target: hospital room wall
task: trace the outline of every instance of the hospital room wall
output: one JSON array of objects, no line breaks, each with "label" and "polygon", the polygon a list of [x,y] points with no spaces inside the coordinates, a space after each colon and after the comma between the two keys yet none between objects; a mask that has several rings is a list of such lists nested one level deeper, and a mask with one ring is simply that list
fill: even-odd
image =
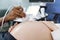
[{"label": "hospital room wall", "polygon": [[0,9],[6,9],[13,4],[18,4],[22,5],[22,6],[27,8],[29,4],[29,1],[28,3],[29,0],[0,0]]}]

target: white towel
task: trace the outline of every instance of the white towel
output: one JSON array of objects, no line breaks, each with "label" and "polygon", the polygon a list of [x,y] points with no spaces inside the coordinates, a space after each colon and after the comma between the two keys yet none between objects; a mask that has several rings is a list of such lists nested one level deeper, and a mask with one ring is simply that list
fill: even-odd
[{"label": "white towel", "polygon": [[53,39],[54,40],[60,40],[60,29],[56,29],[58,30],[53,30],[55,31],[51,32]]}]

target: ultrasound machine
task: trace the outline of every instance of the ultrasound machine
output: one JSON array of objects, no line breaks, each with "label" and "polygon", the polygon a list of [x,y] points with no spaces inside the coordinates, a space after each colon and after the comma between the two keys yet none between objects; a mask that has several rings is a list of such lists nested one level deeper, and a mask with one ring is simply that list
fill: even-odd
[{"label": "ultrasound machine", "polygon": [[[29,0],[29,1],[31,5],[31,6],[28,7],[34,6],[33,7],[39,6],[38,7],[36,10],[38,10],[38,12],[33,11],[36,12],[32,14],[35,14],[35,17],[37,13],[38,13],[37,17],[38,15],[37,20],[41,19],[46,20],[46,17],[49,15],[45,12],[46,10],[46,4],[49,3],[54,3],[56,1],[54,0]],[[33,9],[32,7],[30,11]],[[39,15],[40,15],[40,16],[39,17]]]}]

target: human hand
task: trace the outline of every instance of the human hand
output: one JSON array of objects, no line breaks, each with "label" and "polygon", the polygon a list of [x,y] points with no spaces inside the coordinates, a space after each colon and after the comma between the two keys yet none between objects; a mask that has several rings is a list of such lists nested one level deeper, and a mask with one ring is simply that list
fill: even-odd
[{"label": "human hand", "polygon": [[24,12],[22,7],[20,5],[19,7],[15,7],[9,12],[5,18],[5,21],[8,21],[13,20],[17,17],[22,18],[26,16],[26,14]]}]

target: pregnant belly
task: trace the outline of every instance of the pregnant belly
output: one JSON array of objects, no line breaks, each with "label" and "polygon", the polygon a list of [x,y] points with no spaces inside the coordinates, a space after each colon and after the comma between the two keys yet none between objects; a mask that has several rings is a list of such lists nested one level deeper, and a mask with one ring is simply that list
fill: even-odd
[{"label": "pregnant belly", "polygon": [[37,22],[33,21],[35,22],[26,22],[18,24],[10,33],[10,34],[16,38],[18,40],[52,40],[51,33],[50,35],[51,32],[47,26],[45,25],[40,21],[41,22]]}]

